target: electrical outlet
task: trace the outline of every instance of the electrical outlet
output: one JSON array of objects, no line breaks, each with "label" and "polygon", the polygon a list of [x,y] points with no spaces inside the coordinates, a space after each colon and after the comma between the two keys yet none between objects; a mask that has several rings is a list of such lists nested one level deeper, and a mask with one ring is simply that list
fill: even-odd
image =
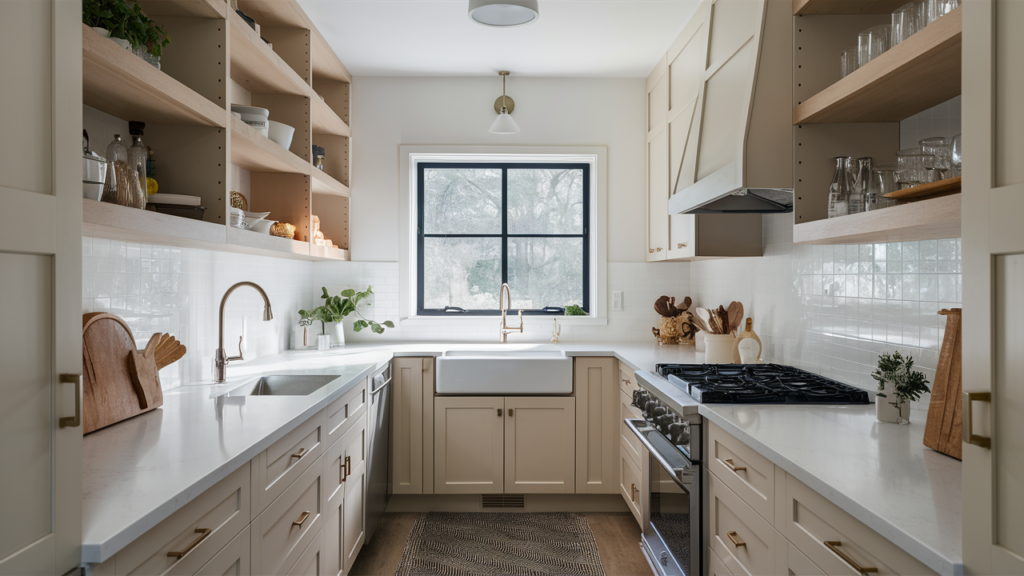
[{"label": "electrical outlet", "polygon": [[613,291],[612,306],[613,311],[620,311],[624,310],[624,296],[623,291]]}]

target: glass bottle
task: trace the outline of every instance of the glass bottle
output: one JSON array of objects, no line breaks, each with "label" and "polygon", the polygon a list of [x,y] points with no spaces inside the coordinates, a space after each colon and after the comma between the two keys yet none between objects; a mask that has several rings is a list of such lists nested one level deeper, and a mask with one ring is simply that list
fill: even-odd
[{"label": "glass bottle", "polygon": [[866,211],[866,200],[872,168],[872,158],[868,157],[857,158],[857,168],[852,191],[849,197],[849,201],[848,210],[850,214],[860,213]]},{"label": "glass bottle", "polygon": [[149,154],[147,147],[143,144],[142,139],[145,123],[132,120],[129,124],[129,132],[132,137],[133,142],[132,146],[128,149],[128,163],[132,170],[136,173],[140,186],[141,194],[135,198],[135,207],[145,209],[148,194],[147,163]]},{"label": "glass bottle", "polygon": [[871,177],[868,183],[868,189],[865,209],[868,211],[881,209],[893,206],[897,204],[896,199],[886,198],[884,195],[897,190],[898,188],[894,177],[895,167],[890,165],[874,167],[871,172]]},{"label": "glass bottle", "polygon": [[852,162],[852,158],[848,157],[835,157],[836,168],[829,191],[828,204],[828,217],[832,218],[849,214],[848,205],[849,197],[853,187],[848,167]]},{"label": "glass bottle", "polygon": [[114,140],[106,147],[107,168],[105,181],[101,201],[126,206],[130,205],[130,196],[127,190],[129,182],[123,180],[125,176],[129,175],[127,150],[123,144],[119,134],[114,134]]}]

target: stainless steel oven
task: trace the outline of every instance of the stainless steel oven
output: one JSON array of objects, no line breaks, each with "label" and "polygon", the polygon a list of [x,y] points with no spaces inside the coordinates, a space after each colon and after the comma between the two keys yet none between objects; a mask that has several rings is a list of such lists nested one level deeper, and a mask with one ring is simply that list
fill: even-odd
[{"label": "stainless steel oven", "polygon": [[650,563],[660,576],[686,575],[697,576],[703,573],[702,545],[703,471],[700,461],[702,441],[702,418],[698,415],[681,415],[664,406],[648,393],[646,397],[641,394],[637,402],[644,414],[644,419],[627,419],[626,424],[639,439],[649,455],[648,461],[643,463],[643,482],[647,489],[642,505],[643,515],[642,545]]}]

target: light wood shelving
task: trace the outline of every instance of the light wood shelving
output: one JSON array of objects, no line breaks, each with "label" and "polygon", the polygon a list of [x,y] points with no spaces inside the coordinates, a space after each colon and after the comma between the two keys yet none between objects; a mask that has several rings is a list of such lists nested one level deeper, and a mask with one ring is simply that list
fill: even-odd
[{"label": "light wood shelving", "polygon": [[960,94],[962,20],[961,16],[962,8],[957,8],[849,75],[795,107],[793,125],[812,123],[888,122],[900,121]]},{"label": "light wood shelving", "polygon": [[224,127],[227,117],[225,110],[177,80],[162,72],[83,24],[83,100],[85,104],[111,114],[156,124],[179,124]]},{"label": "light wood shelving", "polygon": [[829,219],[820,220],[794,225],[794,244],[845,244],[881,242],[898,242],[961,237],[961,194],[923,200],[879,210]]},{"label": "light wood shelving", "polygon": [[876,14],[889,14],[908,2],[905,0],[793,0],[794,15],[853,15]]},{"label": "light wood shelving", "polygon": [[231,115],[231,162],[243,168],[256,172],[281,172],[301,174],[310,174],[311,167],[309,163],[266,137],[259,132],[235,117]]},{"label": "light wood shelving", "polygon": [[[295,0],[242,0],[239,7],[261,25],[261,33],[275,44],[271,47],[222,0],[140,0],[143,9],[159,23],[163,16],[178,40],[164,51],[163,72],[83,26],[84,103],[123,120],[140,120],[147,123],[146,137],[160,158],[162,192],[202,194],[206,222],[83,199],[83,228],[85,235],[129,241],[309,260],[348,260],[348,144],[351,132],[347,123],[350,74]],[[252,210],[267,210],[296,225],[303,237],[298,241],[227,227],[228,191],[233,189],[231,164],[253,172]],[[275,118],[297,128],[291,151],[286,150],[228,112],[231,79],[252,95],[253,104],[271,109]],[[309,219],[315,196],[323,214],[317,214],[340,247],[315,246],[309,238]],[[315,132],[327,142],[332,153],[331,175],[311,167],[309,145]],[[319,78],[327,99],[322,98],[312,86]]]}]

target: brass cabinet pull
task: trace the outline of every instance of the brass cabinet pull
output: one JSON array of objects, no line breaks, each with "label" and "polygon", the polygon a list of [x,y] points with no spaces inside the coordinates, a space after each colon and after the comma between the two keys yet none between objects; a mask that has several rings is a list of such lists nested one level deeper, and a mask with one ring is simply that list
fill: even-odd
[{"label": "brass cabinet pull", "polygon": [[346,476],[351,475],[351,458],[350,456],[346,456],[345,458]]},{"label": "brass cabinet pull", "polygon": [[649,251],[649,253],[653,253],[652,254],[656,251],[652,248],[650,248]]},{"label": "brass cabinet pull", "polygon": [[497,415],[498,417],[502,417],[502,410],[503,409],[499,408],[497,410]]},{"label": "brass cabinet pull", "polygon": [[201,535],[181,551],[170,551],[167,553],[167,557],[172,557],[180,559],[191,551],[196,547],[212,533],[212,529],[196,528],[194,533]]},{"label": "brass cabinet pull", "polygon": [[291,458],[297,458],[301,459],[304,456],[305,452],[305,448],[301,448],[298,452],[291,455]]},{"label": "brass cabinet pull", "polygon": [[636,500],[636,495],[638,491],[636,487],[635,483],[631,485],[631,499],[635,504]]},{"label": "brass cabinet pull", "polygon": [[661,247],[660,247],[656,248],[657,253],[658,252],[660,252],[664,249]]},{"label": "brass cabinet pull", "polygon": [[344,483],[347,478],[347,474],[346,465],[343,461],[339,467],[339,474],[340,478],[339,483]]},{"label": "brass cabinet pull", "polygon": [[745,471],[747,467],[741,466],[737,466],[734,464],[732,459],[725,459],[724,462],[729,469],[734,472]]},{"label": "brass cabinet pull", "polygon": [[677,249],[681,249],[685,247],[686,245],[686,243],[678,243],[677,245]]},{"label": "brass cabinet pull", "polygon": [[866,573],[877,573],[878,571],[877,567],[870,567],[872,566],[862,567],[838,548],[842,545],[841,541],[824,541],[823,543],[833,552],[856,571],[863,574]]},{"label": "brass cabinet pull", "polygon": [[59,374],[59,384],[75,384],[75,415],[72,417],[61,417],[58,421],[59,428],[72,427],[79,427],[81,424],[81,375],[75,374]]},{"label": "brass cabinet pull", "polygon": [[301,515],[298,520],[292,522],[292,526],[297,526],[301,527],[302,525],[310,515],[310,511],[304,511]]},{"label": "brass cabinet pull", "polygon": [[991,393],[987,392],[964,392],[962,395],[962,430],[963,442],[991,449],[991,438],[973,434],[973,415],[972,410],[973,402],[991,402]]},{"label": "brass cabinet pull", "polygon": [[510,418],[513,417],[513,409],[508,409],[508,415]]},{"label": "brass cabinet pull", "polygon": [[737,548],[740,547],[746,547],[747,543],[741,539],[736,531],[731,531],[726,534],[727,536]]}]

